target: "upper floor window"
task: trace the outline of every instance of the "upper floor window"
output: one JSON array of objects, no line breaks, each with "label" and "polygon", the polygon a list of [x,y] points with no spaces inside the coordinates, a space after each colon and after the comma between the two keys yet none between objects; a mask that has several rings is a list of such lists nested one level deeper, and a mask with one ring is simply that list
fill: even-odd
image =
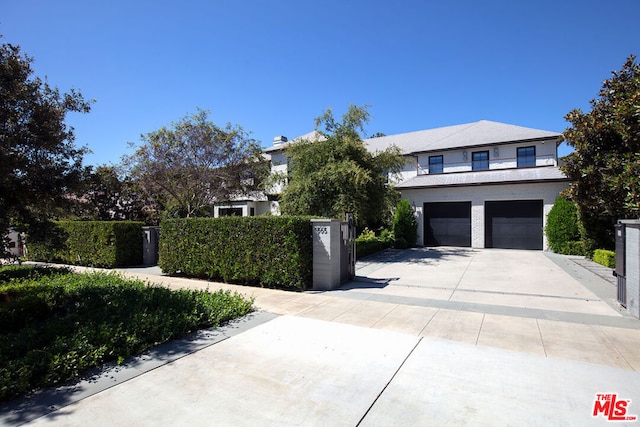
[{"label": "upper floor window", "polygon": [[444,156],[441,155],[437,156],[429,156],[429,174],[439,174],[443,173],[443,157]]},{"label": "upper floor window", "polygon": [[481,151],[477,152],[472,152],[472,171],[489,170],[489,151]]},{"label": "upper floor window", "polygon": [[517,148],[517,168],[526,167],[531,167],[536,166],[536,153],[535,146],[528,147],[523,147]]}]

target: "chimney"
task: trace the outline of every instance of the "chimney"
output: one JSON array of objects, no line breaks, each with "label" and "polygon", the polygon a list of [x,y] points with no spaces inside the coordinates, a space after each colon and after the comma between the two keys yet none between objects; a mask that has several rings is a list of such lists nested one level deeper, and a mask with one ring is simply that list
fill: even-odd
[{"label": "chimney", "polygon": [[274,137],[273,142],[274,146],[278,146],[287,142],[288,140],[286,136],[280,135]]}]

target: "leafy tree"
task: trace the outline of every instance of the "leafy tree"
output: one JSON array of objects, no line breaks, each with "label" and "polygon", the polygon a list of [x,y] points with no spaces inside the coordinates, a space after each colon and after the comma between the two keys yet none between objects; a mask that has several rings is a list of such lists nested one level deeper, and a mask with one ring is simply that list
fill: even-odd
[{"label": "leafy tree", "polygon": [[49,85],[47,81],[33,76],[31,65],[34,59],[22,53],[19,46],[3,43],[0,48],[0,230],[5,230],[11,225],[32,225],[47,219],[61,207],[69,203],[68,195],[78,186],[82,172],[82,161],[87,149],[74,147],[74,128],[65,125],[66,113],[75,112],[87,113],[90,109],[90,103],[84,100],[81,94],[74,90],[63,94],[56,88]]},{"label": "leafy tree", "polygon": [[550,249],[557,253],[571,254],[573,243],[580,240],[580,234],[576,204],[560,195],[556,200],[547,217],[547,221],[545,231]]},{"label": "leafy tree", "polygon": [[284,214],[301,215],[314,215],[341,218],[348,212],[353,212],[359,226],[374,228],[389,220],[389,214],[398,198],[397,193],[388,183],[387,174],[399,172],[403,162],[399,149],[395,146],[374,154],[367,151],[359,132],[363,132],[363,127],[370,117],[365,107],[350,105],[341,122],[336,122],[330,108],[316,120],[316,131],[322,136],[313,141],[307,140],[288,145],[286,154],[289,159],[288,183],[280,199],[280,206]]},{"label": "leafy tree", "polygon": [[154,205],[153,200],[145,195],[138,187],[136,182],[123,174],[119,167],[102,165],[100,166],[86,168],[83,180],[83,186],[76,198],[77,203],[74,212],[75,216],[85,219],[102,221],[117,220],[143,221],[147,223],[156,223],[157,219],[152,216]]},{"label": "leafy tree", "polygon": [[393,226],[394,235],[396,242],[396,247],[403,248],[415,246],[417,239],[417,233],[418,225],[413,208],[408,200],[402,198],[396,208]]},{"label": "leafy tree", "polygon": [[612,249],[614,245],[613,225],[617,219],[638,217],[640,210],[640,67],[635,60],[635,56],[631,55],[626,61],[620,71],[613,71],[611,79],[605,80],[597,98],[590,102],[592,110],[586,114],[576,108],[564,117],[572,126],[565,130],[564,134],[569,145],[576,150],[565,158],[566,165],[560,167],[572,181],[568,194],[577,205],[582,228],[583,241],[589,254],[596,248]]},{"label": "leafy tree", "polygon": [[254,139],[249,138],[248,134],[243,128],[229,124],[222,128],[209,121],[207,111],[199,110],[196,114],[188,115],[172,125],[146,134],[141,137],[142,144],[133,155],[126,158],[125,162],[129,168],[131,176],[138,180],[142,189],[148,193],[165,202],[166,207],[178,216],[191,217],[206,214],[210,206],[216,201],[223,201],[251,193],[258,190],[268,171],[268,164],[263,158],[261,149]]},{"label": "leafy tree", "polygon": [[378,138],[386,136],[387,135],[382,132],[375,132],[375,133],[369,136],[369,138]]}]

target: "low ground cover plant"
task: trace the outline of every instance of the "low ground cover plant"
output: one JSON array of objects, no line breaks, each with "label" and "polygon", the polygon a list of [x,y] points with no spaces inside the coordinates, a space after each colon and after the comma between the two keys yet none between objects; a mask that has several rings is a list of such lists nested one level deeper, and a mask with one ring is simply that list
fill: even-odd
[{"label": "low ground cover plant", "polygon": [[89,369],[110,361],[122,362],[126,357],[138,354],[156,345],[175,339],[202,328],[218,326],[251,311],[253,302],[236,293],[221,291],[214,292],[187,290],[174,290],[124,278],[114,273],[75,274],[65,269],[37,268],[26,266],[0,267],[0,401],[17,397],[39,388],[60,384],[80,377]]}]

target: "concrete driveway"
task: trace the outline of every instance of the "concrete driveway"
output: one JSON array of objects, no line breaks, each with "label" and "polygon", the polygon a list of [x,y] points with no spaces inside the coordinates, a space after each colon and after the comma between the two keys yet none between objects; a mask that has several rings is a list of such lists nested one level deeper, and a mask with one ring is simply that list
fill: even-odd
[{"label": "concrete driveway", "polygon": [[342,425],[346,426],[433,425],[606,425],[605,411],[593,411],[598,394],[614,394],[628,405],[626,417],[640,416],[640,321],[629,316],[615,304],[615,287],[570,259],[541,252],[444,248],[387,251],[358,264],[359,279],[336,291],[296,293],[158,276],[155,270],[129,270],[126,274],[174,287],[232,289],[254,297],[259,312],[229,326],[200,334],[190,340],[172,343],[79,384],[47,392],[0,409],[0,423],[38,425]]},{"label": "concrete driveway", "polygon": [[[371,257],[360,263],[358,268],[359,282],[348,285],[348,289],[391,296],[401,296],[419,299],[464,303],[475,304],[579,313],[619,316],[618,309],[611,306],[615,303],[613,293],[604,300],[573,277],[543,251],[485,250],[440,247],[436,248],[419,248],[406,251],[391,251]],[[464,307],[464,304],[450,304],[450,306]],[[370,286],[367,279],[378,282]]]}]

